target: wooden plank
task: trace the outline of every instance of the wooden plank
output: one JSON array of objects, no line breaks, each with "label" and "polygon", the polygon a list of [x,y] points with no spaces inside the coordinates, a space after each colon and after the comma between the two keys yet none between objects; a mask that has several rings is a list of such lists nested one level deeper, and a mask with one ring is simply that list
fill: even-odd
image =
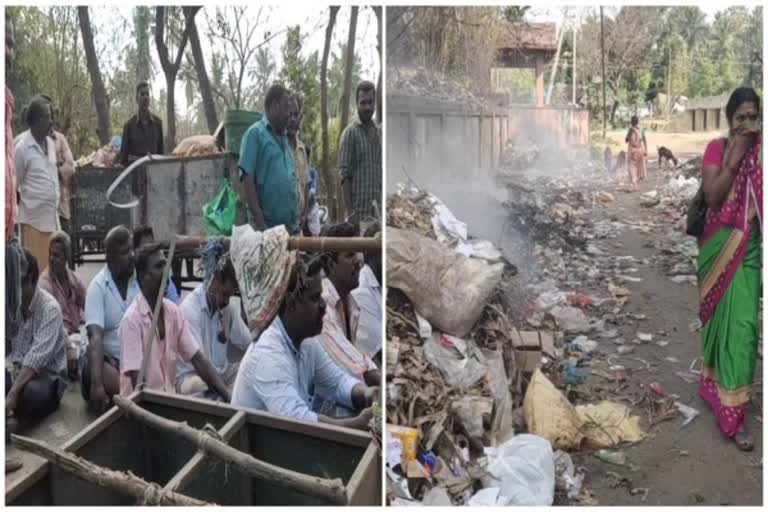
[{"label": "wooden plank", "polygon": [[34,485],[40,480],[45,477],[50,470],[51,463],[46,460],[43,464],[39,466],[23,479],[16,482],[7,487],[6,486],[5,499],[6,505],[12,502]]},{"label": "wooden plank", "polygon": [[[182,488],[203,469],[204,464],[209,457],[204,451],[199,450],[179,471],[166,485],[164,489],[172,491],[177,491]],[[227,442],[245,426],[246,420],[246,413],[239,410],[218,432],[223,441]]]},{"label": "wooden plank", "polygon": [[[241,492],[244,499],[243,505],[248,506],[253,505],[252,482],[252,478],[245,474],[242,483],[243,487]],[[240,449],[245,453],[251,453],[250,439],[247,427],[245,426],[239,430],[238,434],[240,437]],[[246,423],[247,421],[247,414],[246,416]]]},{"label": "wooden plank", "polygon": [[539,333],[541,341],[541,348],[543,353],[551,356],[555,356],[555,341],[554,337],[551,332],[547,331],[540,331]]},{"label": "wooden plank", "polygon": [[203,451],[198,451],[174,476],[164,487],[164,490],[176,492],[197,474],[202,469],[204,462],[209,456]]},{"label": "wooden plank", "polygon": [[382,470],[381,465],[381,460],[378,454],[378,448],[372,442],[366,450],[361,460],[347,484],[347,494],[349,498],[349,505],[354,506],[370,506],[381,505],[383,502],[381,479]]},{"label": "wooden plank", "polygon": [[332,425],[305,421],[274,415],[261,411],[243,408],[247,415],[248,423],[281,430],[285,430],[327,440],[360,447],[366,447],[372,440],[370,433]]},{"label": "wooden plank", "polygon": [[[85,428],[61,446],[62,451],[74,453],[105,430],[110,427],[119,419],[123,416],[123,412],[117,407],[113,406],[108,411],[91,423]],[[46,460],[43,464],[28,475],[22,480],[18,481],[6,488],[6,503],[14,501],[19,496],[41,479],[45,477],[50,470],[50,462]],[[136,391],[127,397],[131,400],[135,401],[141,392]]]},{"label": "wooden plank", "polygon": [[223,417],[229,417],[236,414],[237,410],[228,404],[182,395],[166,393],[153,390],[144,390],[139,401],[133,400],[140,405],[144,403],[150,403],[179,408],[206,414]]}]

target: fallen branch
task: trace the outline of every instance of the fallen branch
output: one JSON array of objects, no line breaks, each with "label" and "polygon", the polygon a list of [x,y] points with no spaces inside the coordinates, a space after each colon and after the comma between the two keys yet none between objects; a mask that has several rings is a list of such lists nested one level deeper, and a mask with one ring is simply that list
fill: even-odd
[{"label": "fallen branch", "polygon": [[43,457],[58,467],[82,479],[136,498],[140,504],[153,505],[204,506],[213,504],[171,491],[165,490],[157,484],[148,482],[129,472],[122,472],[104,468],[75,455],[50,446],[44,442],[17,435],[12,435],[12,440],[21,448]]},{"label": "fallen branch", "polygon": [[132,417],[154,428],[181,436],[202,450],[234,465],[247,475],[272,483],[288,486],[305,493],[325,498],[339,505],[348,505],[348,499],[345,487],[341,479],[327,479],[303,474],[264,462],[238,450],[202,431],[191,427],[186,424],[166,419],[149,412],[133,402],[123,397],[114,396],[114,403]]}]

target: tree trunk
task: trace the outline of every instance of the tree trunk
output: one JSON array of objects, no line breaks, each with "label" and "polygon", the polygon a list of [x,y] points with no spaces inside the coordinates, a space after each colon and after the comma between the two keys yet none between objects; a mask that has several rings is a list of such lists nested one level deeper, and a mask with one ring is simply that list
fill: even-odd
[{"label": "tree trunk", "polygon": [[326,29],[321,71],[321,130],[322,148],[321,177],[326,193],[326,200],[329,210],[330,218],[334,220],[337,218],[336,198],[337,184],[338,180],[334,179],[334,174],[331,168],[328,126],[328,63],[331,46],[332,35],[336,17],[340,7],[336,6],[330,6],[330,12],[329,21]]},{"label": "tree trunk", "polygon": [[189,38],[190,28],[190,23],[186,21],[180,44],[174,61],[170,62],[169,51],[164,39],[166,7],[156,7],[155,41],[160,62],[166,78],[167,91],[166,120],[166,129],[164,145],[166,154],[172,152],[175,145],[176,132],[175,105],[174,99],[175,95],[175,83],[178,71],[180,67],[186,45]]},{"label": "tree trunk", "polygon": [[563,40],[565,32],[565,20],[564,18],[563,25],[560,30],[557,41],[557,48],[551,73],[550,78],[545,100],[545,105],[549,105],[551,100],[552,90],[553,89],[559,61],[562,45]]},{"label": "tree trunk", "polygon": [[137,83],[150,81],[151,59],[149,45],[149,32],[151,12],[148,6],[137,6],[134,18],[134,26],[137,37],[137,58],[136,73]]},{"label": "tree trunk", "polygon": [[184,7],[185,14],[189,28],[189,38],[199,85],[206,117],[209,133],[213,134],[219,125],[218,121],[212,89],[205,65],[204,58],[194,17],[201,7]]},{"label": "tree trunk", "polygon": [[100,145],[105,145],[110,141],[111,135],[111,127],[109,101],[99,68],[98,60],[95,49],[93,35],[89,18],[88,6],[81,6],[77,8],[79,21],[86,57],[87,66],[92,86],[92,96],[95,106],[97,114],[97,134]]},{"label": "tree trunk", "polygon": [[382,36],[382,6],[374,6],[372,7],[377,19],[377,48],[380,64],[377,84],[376,107],[376,119],[379,124],[383,126],[383,109],[382,92],[383,70]]},{"label": "tree trunk", "polygon": [[352,85],[352,75],[354,64],[354,53],[358,8],[357,6],[352,6],[351,13],[346,55],[344,85],[341,101],[341,107],[339,137],[338,144],[340,140],[342,132],[349,122],[350,100]]}]

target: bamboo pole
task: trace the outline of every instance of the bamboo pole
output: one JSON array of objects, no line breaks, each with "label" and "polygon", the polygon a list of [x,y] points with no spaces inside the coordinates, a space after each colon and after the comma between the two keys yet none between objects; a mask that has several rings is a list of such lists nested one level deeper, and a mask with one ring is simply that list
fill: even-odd
[{"label": "bamboo pole", "polygon": [[[142,366],[138,375],[136,389],[140,390],[144,388],[147,365],[151,357],[153,345],[155,340],[155,336],[157,332],[157,326],[160,316],[160,312],[165,294],[165,290],[170,274],[172,262],[177,241],[174,237],[171,241],[168,257],[163,272],[153,313],[151,328],[149,334],[147,353],[143,358]],[[165,318],[165,314],[163,314],[163,319]]]},{"label": "bamboo pole", "polygon": [[[363,252],[367,253],[380,251],[382,247],[382,241],[381,236],[375,237],[290,237],[288,241],[288,249],[306,252]],[[208,238],[200,236],[177,236],[179,252],[192,252],[207,242]],[[224,237],[223,245],[228,248],[232,238]]]},{"label": "bamboo pole", "polygon": [[136,498],[140,504],[153,505],[204,506],[213,504],[171,491],[167,491],[158,485],[144,480],[129,472],[122,472],[104,468],[75,455],[49,445],[41,441],[17,435],[11,435],[12,439],[19,447],[42,457],[64,470],[82,479]]},{"label": "bamboo pole", "polygon": [[151,413],[128,399],[116,395],[113,399],[115,404],[132,417],[144,423],[160,430],[178,435],[186,439],[202,450],[234,465],[247,475],[276,484],[285,485],[305,493],[325,498],[338,505],[348,505],[348,498],[345,487],[341,479],[327,479],[303,474],[264,462],[238,450],[204,432],[189,426],[185,423],[176,422]]}]

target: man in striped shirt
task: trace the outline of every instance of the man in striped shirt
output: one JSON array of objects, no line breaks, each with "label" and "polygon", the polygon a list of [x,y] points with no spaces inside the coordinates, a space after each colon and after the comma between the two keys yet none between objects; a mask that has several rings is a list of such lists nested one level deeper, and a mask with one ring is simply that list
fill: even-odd
[{"label": "man in striped shirt", "polygon": [[372,121],[376,106],[376,93],[374,84],[364,80],[356,88],[357,116],[344,130],[340,139],[339,154],[339,165],[343,191],[345,215],[348,221],[361,224],[364,230],[369,223],[376,219],[374,200],[381,207],[382,187],[382,152],[380,128]]},{"label": "man in striped shirt", "polygon": [[18,430],[21,421],[38,419],[53,413],[58,407],[66,385],[62,377],[66,369],[66,336],[61,309],[55,299],[47,292],[37,287],[39,275],[38,263],[30,251],[25,249],[25,256],[27,263],[27,270],[22,279],[22,323],[18,334],[12,339],[10,359],[13,365],[12,372],[6,369],[6,428],[13,432]]}]

